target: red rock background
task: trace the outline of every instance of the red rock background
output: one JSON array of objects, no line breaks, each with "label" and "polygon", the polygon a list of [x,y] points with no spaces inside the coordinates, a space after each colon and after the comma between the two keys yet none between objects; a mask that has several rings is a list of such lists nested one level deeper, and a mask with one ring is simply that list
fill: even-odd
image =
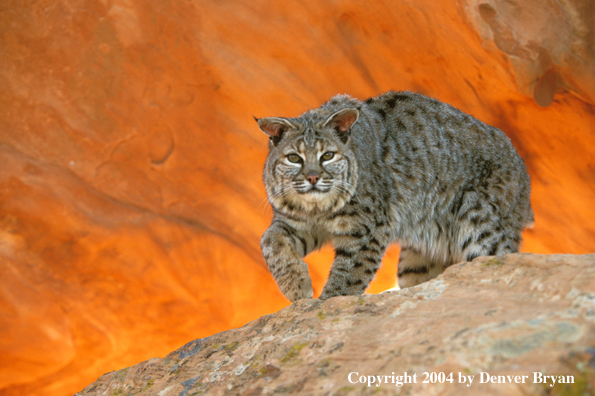
[{"label": "red rock background", "polygon": [[[341,92],[363,99],[390,89],[416,91],[444,100],[507,132],[525,160],[532,178],[535,227],[525,233],[524,251],[539,253],[583,253],[595,251],[595,47],[595,6],[590,0],[556,1],[440,0],[295,3],[269,1],[145,0],[14,0],[0,3],[0,394],[61,396],[75,393],[104,373],[167,353],[189,341],[244,324],[287,305],[265,267],[257,244],[271,217],[260,177],[268,140],[257,128],[251,116],[295,116]],[[308,258],[316,292],[320,292],[333,255],[329,248]],[[391,249],[370,292],[378,292],[394,285],[397,247]]]}]

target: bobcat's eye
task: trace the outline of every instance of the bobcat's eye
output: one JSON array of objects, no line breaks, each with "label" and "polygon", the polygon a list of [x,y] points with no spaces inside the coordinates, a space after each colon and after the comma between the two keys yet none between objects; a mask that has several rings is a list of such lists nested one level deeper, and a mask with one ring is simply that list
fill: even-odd
[{"label": "bobcat's eye", "polygon": [[301,157],[299,155],[295,154],[289,154],[287,157],[288,160],[293,163],[299,163],[301,161]]},{"label": "bobcat's eye", "polygon": [[322,155],[322,159],[326,161],[330,160],[334,157],[334,153],[332,152],[327,152]]}]

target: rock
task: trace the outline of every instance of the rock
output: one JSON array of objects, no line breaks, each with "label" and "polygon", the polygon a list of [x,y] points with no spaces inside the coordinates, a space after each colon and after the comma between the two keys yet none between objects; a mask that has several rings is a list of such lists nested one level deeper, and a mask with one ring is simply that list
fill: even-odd
[{"label": "rock", "polygon": [[[102,374],[172,351],[189,341],[240,326],[290,304],[279,291],[260,256],[259,240],[271,217],[261,178],[268,143],[251,116],[296,116],[341,92],[363,99],[391,89],[416,91],[441,99],[505,131],[525,159],[531,177],[535,227],[525,232],[523,250],[535,253],[592,253],[595,245],[595,133],[595,109],[592,99],[592,0],[541,1],[445,0],[293,3],[269,0],[233,1],[181,0],[33,0],[0,2],[0,395],[69,396]],[[394,286],[399,249],[393,246],[368,293],[377,293]],[[315,293],[321,293],[333,256],[329,248],[308,257]],[[533,59],[537,53],[549,54],[552,64]],[[515,45],[528,57],[515,56]]]},{"label": "rock", "polygon": [[[582,394],[595,388],[595,256],[513,254],[499,257],[480,257],[471,262],[454,265],[436,279],[412,288],[375,295],[332,298],[328,300],[302,300],[276,313],[264,316],[242,327],[191,342],[162,359],[152,359],[129,368],[106,374],[76,395],[83,396],[114,394],[166,395],[223,394],[255,395],[279,393],[320,395],[341,394],[378,394],[471,395],[480,394],[503,395],[523,395]],[[546,375],[569,382],[572,375],[573,383],[563,384],[541,383]],[[379,380],[367,376],[387,376],[389,383],[377,386]],[[397,377],[408,374],[410,383],[398,384]]]},{"label": "rock", "polygon": [[592,38],[595,34],[595,3],[590,0],[572,0],[563,2],[534,0],[467,0],[463,2],[467,14],[476,26],[484,39],[493,41],[499,50],[506,54],[514,68],[521,91],[527,95],[532,96],[539,106],[551,106],[555,93],[568,90],[589,103],[595,104],[595,57],[583,55],[595,53],[595,42]]}]

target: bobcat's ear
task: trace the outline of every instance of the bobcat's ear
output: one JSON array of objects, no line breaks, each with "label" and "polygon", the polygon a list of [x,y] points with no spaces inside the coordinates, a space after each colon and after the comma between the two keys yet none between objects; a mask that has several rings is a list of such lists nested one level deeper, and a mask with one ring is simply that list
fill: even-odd
[{"label": "bobcat's ear", "polygon": [[291,128],[295,128],[295,126],[285,118],[271,117],[264,118],[258,119],[254,117],[257,122],[259,127],[263,132],[269,136],[272,143],[276,146],[281,139],[283,134],[287,129]]},{"label": "bobcat's ear", "polygon": [[352,126],[358,119],[359,115],[359,110],[355,108],[346,108],[335,113],[328,118],[322,126],[331,126],[335,132],[339,137],[343,143],[346,143],[349,137],[349,133]]}]

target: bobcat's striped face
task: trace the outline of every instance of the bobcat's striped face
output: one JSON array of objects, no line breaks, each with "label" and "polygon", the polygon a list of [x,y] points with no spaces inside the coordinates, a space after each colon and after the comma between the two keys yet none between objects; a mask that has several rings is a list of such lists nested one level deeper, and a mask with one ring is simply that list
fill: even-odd
[{"label": "bobcat's striped face", "polygon": [[349,128],[357,119],[357,109],[346,109],[332,115],[327,119],[317,123],[307,122],[310,120],[273,118],[259,120],[259,127],[271,136],[271,150],[265,166],[264,179],[269,199],[274,208],[288,214],[334,211],[344,206],[354,193],[357,180],[356,163],[349,146]]}]

